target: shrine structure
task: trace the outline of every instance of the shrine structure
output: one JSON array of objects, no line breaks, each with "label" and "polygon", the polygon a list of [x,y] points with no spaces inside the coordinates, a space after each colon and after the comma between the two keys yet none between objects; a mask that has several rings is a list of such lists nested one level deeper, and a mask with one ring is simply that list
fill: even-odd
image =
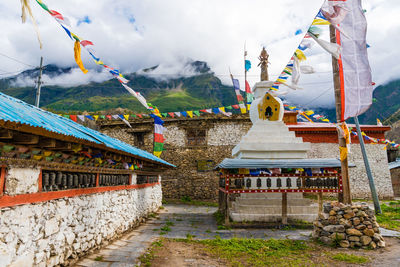
[{"label": "shrine structure", "polygon": [[[294,132],[291,132],[282,120],[284,112],[283,103],[269,88],[273,86],[273,81],[262,81],[255,84],[253,89],[255,97],[250,109],[250,118],[253,124],[250,130],[232,150],[233,159],[225,159],[218,166],[220,173],[220,188],[219,199],[220,209],[224,211],[226,223],[230,219],[237,222],[244,221],[273,222],[281,222],[286,225],[288,220],[296,220],[313,221],[322,207],[322,201],[319,206],[308,199],[303,198],[303,192],[318,193],[320,200],[323,192],[338,193],[342,191],[342,185],[340,168],[341,164],[339,159],[306,159],[308,150],[310,150],[310,143],[304,142],[301,137],[296,137]],[[262,72],[267,72],[267,68],[262,68]],[[269,76],[262,73],[261,78]]]}]

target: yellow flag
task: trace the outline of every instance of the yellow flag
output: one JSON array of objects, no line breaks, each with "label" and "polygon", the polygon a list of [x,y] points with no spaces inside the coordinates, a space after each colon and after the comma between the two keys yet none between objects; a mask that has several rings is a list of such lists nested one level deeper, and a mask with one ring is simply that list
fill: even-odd
[{"label": "yellow flag", "polygon": [[126,120],[129,120],[129,114],[125,114],[127,115],[123,115]]},{"label": "yellow flag", "polygon": [[99,117],[99,115],[93,115],[94,119],[97,121]]},{"label": "yellow flag", "polygon": [[330,22],[326,20],[322,19],[321,19],[317,18],[319,19],[314,19],[314,22],[313,20],[312,25],[330,25]]},{"label": "yellow flag", "polygon": [[300,61],[306,60],[306,57],[304,53],[300,49],[296,49],[295,54],[295,55],[298,59]]},{"label": "yellow flag", "polygon": [[348,152],[347,147],[339,147],[340,153],[340,160],[343,161],[347,158]]},{"label": "yellow flag", "polygon": [[219,107],[219,110],[224,113],[225,111],[225,107]]},{"label": "yellow flag", "polygon": [[81,51],[80,42],[76,40],[74,46],[74,54],[75,60],[77,64],[82,71],[82,72],[86,74],[88,71],[83,65],[83,63],[81,59]]},{"label": "yellow flag", "polygon": [[188,116],[191,118],[193,118],[193,111],[187,111]]},{"label": "yellow flag", "polygon": [[240,108],[242,114],[245,114],[247,112],[246,108]]},{"label": "yellow flag", "polygon": [[153,154],[158,157],[160,157],[162,152],[163,151],[154,151]]}]

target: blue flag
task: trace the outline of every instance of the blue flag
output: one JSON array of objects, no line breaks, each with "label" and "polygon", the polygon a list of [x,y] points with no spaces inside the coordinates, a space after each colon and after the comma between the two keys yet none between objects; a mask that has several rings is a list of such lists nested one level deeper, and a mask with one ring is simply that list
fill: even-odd
[{"label": "blue flag", "polygon": [[245,70],[248,71],[249,71],[250,67],[251,69],[251,64],[250,60],[245,60]]},{"label": "blue flag", "polygon": [[234,89],[236,90],[240,90],[240,85],[238,80],[236,79],[232,79]]}]

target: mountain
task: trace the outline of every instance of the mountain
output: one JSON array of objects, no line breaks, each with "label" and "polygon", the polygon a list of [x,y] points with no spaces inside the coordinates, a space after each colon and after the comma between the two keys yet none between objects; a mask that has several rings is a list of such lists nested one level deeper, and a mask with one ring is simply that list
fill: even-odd
[{"label": "mountain", "polygon": [[[155,105],[163,112],[191,110],[231,105],[237,102],[233,88],[222,84],[220,79],[216,77],[205,61],[188,61],[184,67],[186,75],[176,76],[164,75],[160,66],[155,66],[125,75],[129,81],[128,85],[146,97],[147,101]],[[93,112],[105,111],[117,108],[121,108],[139,112],[145,111],[144,107],[120,85],[116,79],[111,79],[103,82],[92,82],[84,85],[63,87],[43,85],[41,95],[40,106],[59,113],[76,113],[84,111]],[[376,117],[383,121],[393,114],[391,124],[400,120],[400,79],[377,87],[373,93],[374,101],[371,107],[366,113],[359,116],[360,124],[376,124]],[[0,79],[0,91],[33,104],[35,97],[35,90],[33,81],[37,79],[38,69],[25,71],[13,77]],[[73,68],[60,68],[54,65],[47,65],[43,73],[49,77],[60,80],[61,76],[71,72]],[[315,112],[328,117],[330,121],[336,121],[336,113],[334,109],[328,109],[316,108]],[[32,86],[21,86],[20,80],[29,80]],[[348,123],[354,123],[351,118]]]},{"label": "mountain", "polygon": [[[167,78],[157,75],[158,65],[138,72],[124,75],[129,81],[128,85],[146,97],[147,101],[158,107],[163,112],[188,110],[230,105],[236,103],[236,99],[233,87],[223,85],[219,79],[214,74],[205,62],[196,61],[186,63],[185,70],[189,70],[190,75],[184,75]],[[120,85],[116,79],[112,79],[102,82],[92,82],[88,84],[76,86],[42,86],[40,102],[41,107],[57,112],[103,111],[118,108],[122,108],[134,111],[145,111],[144,107]],[[38,74],[38,69],[24,71],[16,76],[0,80],[0,91],[33,104],[36,90],[33,86],[22,86],[20,80],[30,80],[32,85]],[[60,68],[54,65],[47,65],[43,73],[51,78],[70,73],[73,68]]]}]

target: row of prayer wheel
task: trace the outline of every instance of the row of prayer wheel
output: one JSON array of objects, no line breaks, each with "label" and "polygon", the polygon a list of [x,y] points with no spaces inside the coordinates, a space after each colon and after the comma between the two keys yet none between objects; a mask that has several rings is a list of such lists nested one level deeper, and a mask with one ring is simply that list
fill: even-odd
[{"label": "row of prayer wheel", "polygon": [[[47,171],[43,171],[42,176],[42,191],[54,191],[70,189],[77,188],[82,188],[95,187],[97,175],[93,173],[79,173]],[[129,184],[129,174],[100,174],[99,179],[99,185],[102,186],[125,185]]]},{"label": "row of prayer wheel", "polygon": [[[250,178],[240,178],[230,179],[230,187],[232,188],[231,184],[233,179],[234,189],[240,189],[253,187],[262,188],[272,188],[272,179],[275,179],[276,181],[274,188],[279,188],[283,187],[288,188],[317,188],[321,189],[324,188],[328,189],[333,188],[338,188],[338,180],[336,177],[318,178],[296,178],[296,184],[293,184],[292,178],[260,178],[260,177],[255,180],[255,184],[256,185],[252,184],[254,180]],[[220,187],[225,187],[225,179],[221,177],[220,182]]]}]

